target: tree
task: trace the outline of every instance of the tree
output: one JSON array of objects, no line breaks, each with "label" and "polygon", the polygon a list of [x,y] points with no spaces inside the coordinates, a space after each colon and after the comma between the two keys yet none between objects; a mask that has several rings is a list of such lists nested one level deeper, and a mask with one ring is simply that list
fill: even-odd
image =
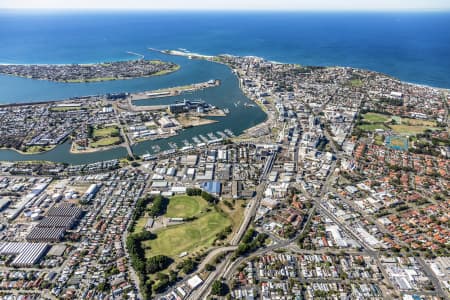
[{"label": "tree", "polygon": [[200,196],[202,192],[202,190],[197,188],[187,188],[186,192],[188,196]]},{"label": "tree", "polygon": [[210,264],[206,264],[205,267],[206,270],[209,271],[213,271],[217,268],[216,267]]},{"label": "tree", "polygon": [[171,258],[164,255],[155,255],[157,256],[150,257],[146,262],[146,270],[147,274],[152,274],[165,269],[174,261]]},{"label": "tree", "polygon": [[108,282],[103,282],[99,283],[99,284],[97,288],[100,292],[105,292],[109,291],[111,287],[110,286]]},{"label": "tree", "polygon": [[212,195],[206,192],[207,191],[202,191],[201,193],[201,197],[209,203],[213,204],[214,203],[216,202],[216,198]]},{"label": "tree", "polygon": [[149,214],[154,217],[161,215],[165,212],[166,209],[168,204],[168,200],[165,198],[159,195],[153,199],[153,204],[151,208],[149,210]]},{"label": "tree", "polygon": [[226,295],[227,291],[226,287],[224,283],[218,280],[215,280],[213,284],[211,290],[211,291],[213,295],[222,296]]},{"label": "tree", "polygon": [[192,259],[188,259],[180,263],[178,267],[186,274],[188,274],[192,272],[196,266],[196,264]]}]

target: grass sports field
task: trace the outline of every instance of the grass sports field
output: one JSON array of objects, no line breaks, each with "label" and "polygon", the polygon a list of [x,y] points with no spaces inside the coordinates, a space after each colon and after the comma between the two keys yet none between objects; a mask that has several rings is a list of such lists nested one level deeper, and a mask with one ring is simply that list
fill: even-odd
[{"label": "grass sports field", "polygon": [[389,129],[384,125],[382,124],[362,124],[364,125],[360,125],[357,127],[364,131],[376,131],[378,129],[384,130],[385,131]]},{"label": "grass sports field", "polygon": [[173,218],[186,218],[196,216],[205,211],[208,206],[208,204],[204,199],[199,196],[194,197],[183,195],[174,196],[170,199],[165,216]]},{"label": "grass sports field", "polygon": [[358,128],[364,131],[368,131],[370,132],[374,131],[379,130],[387,131],[389,129],[388,127],[384,125],[384,123],[391,120],[391,116],[378,113],[374,113],[370,112],[369,113],[363,114],[363,121],[371,124],[363,124],[358,126]]},{"label": "grass sports field", "polygon": [[397,134],[402,135],[415,135],[423,132],[428,129],[435,130],[437,125],[435,121],[423,120],[408,118],[403,118],[396,116],[391,116],[383,114],[370,112],[363,115],[363,120],[367,123],[371,124],[363,124],[358,126],[361,130],[366,131],[375,131],[378,129],[388,130],[389,129],[385,124],[393,120],[398,124],[391,124],[387,125]]},{"label": "grass sports field", "polygon": [[212,209],[212,210],[194,221],[170,227],[157,232],[157,239],[143,242],[147,257],[161,254],[169,256],[175,259],[183,252],[189,252],[189,253],[206,246],[210,246],[218,233],[231,224],[230,220],[224,215]]},{"label": "grass sports field", "polygon": [[374,123],[383,123],[388,121],[392,118],[388,115],[383,114],[368,112],[370,113],[363,114],[363,120],[367,122]]},{"label": "grass sports field", "polygon": [[353,79],[349,81],[350,85],[354,87],[361,87],[363,84],[362,80],[358,79]]}]

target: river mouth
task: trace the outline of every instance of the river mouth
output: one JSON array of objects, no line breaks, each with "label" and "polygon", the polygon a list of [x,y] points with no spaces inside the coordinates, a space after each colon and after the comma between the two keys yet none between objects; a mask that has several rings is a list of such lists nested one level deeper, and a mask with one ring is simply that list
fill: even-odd
[{"label": "river mouth", "polygon": [[[266,114],[257,106],[247,106],[252,102],[243,93],[239,86],[239,81],[235,74],[225,65],[204,60],[189,59],[184,57],[172,56],[152,51],[143,50],[147,59],[158,59],[175,62],[181,66],[180,70],[174,73],[163,76],[93,83],[60,83],[7,76],[0,76],[0,86],[9,86],[8,92],[5,99],[0,99],[0,103],[23,102],[34,102],[54,100],[61,100],[73,97],[123,92],[137,92],[186,85],[206,81],[212,79],[218,79],[222,82],[219,86],[187,93],[172,97],[164,97],[156,99],[135,101],[135,105],[158,105],[174,103],[185,99],[190,100],[201,99],[220,108],[227,108],[229,112],[225,117],[209,117],[219,122],[211,124],[189,128],[181,131],[178,135],[164,139],[144,141],[132,146],[135,155],[153,154],[176,147],[181,148],[188,142],[195,145],[198,137],[219,136],[218,132],[230,131],[236,135],[240,135],[245,130],[266,120]],[[24,161],[37,160],[66,163],[76,165],[127,157],[127,152],[125,148],[119,147],[91,153],[75,154],[70,152],[70,141],[66,142],[47,152],[36,154],[22,154],[10,149],[0,149],[0,161]]]}]

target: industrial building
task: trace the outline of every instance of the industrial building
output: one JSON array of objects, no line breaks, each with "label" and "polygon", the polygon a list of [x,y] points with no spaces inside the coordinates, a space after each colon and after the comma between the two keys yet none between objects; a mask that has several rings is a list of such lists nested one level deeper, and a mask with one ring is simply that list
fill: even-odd
[{"label": "industrial building", "polygon": [[87,190],[83,196],[83,201],[86,202],[90,202],[91,199],[95,197],[96,193],[97,193],[101,186],[96,184],[91,184],[89,188]]},{"label": "industrial building", "polygon": [[63,228],[53,228],[39,227],[35,227],[28,235],[26,238],[27,241],[32,242],[60,242],[63,238],[65,233],[65,229]]},{"label": "industrial building", "polygon": [[204,182],[201,187],[205,191],[216,196],[220,196],[221,192],[222,185],[220,182],[216,181],[206,181],[208,182]]},{"label": "industrial building", "polygon": [[162,128],[165,128],[174,127],[175,125],[173,121],[167,117],[164,117],[160,118],[158,122],[159,122]]},{"label": "industrial building", "polygon": [[54,207],[49,210],[46,217],[44,217],[34,229],[29,233],[27,237],[27,241],[38,242],[57,242],[62,240],[66,231],[72,229],[76,224],[80,218],[82,214],[82,210],[79,208],[71,204],[62,204],[57,207]]},{"label": "industrial building", "polygon": [[202,112],[203,112],[205,108],[209,108],[209,104],[208,104],[201,100],[188,100],[184,99],[183,102],[168,105],[168,112],[169,112],[173,114],[186,112],[190,110],[194,110],[198,111],[199,107]]},{"label": "industrial building", "polygon": [[44,243],[29,243],[25,242],[21,243],[11,242],[6,243],[0,243],[0,255],[10,255],[15,257],[11,263],[11,266],[18,267],[31,267],[38,263],[41,259],[47,252],[49,248],[49,245]]},{"label": "industrial building", "polygon": [[0,198],[0,211],[2,211],[8,207],[10,205],[11,201],[9,198],[3,197],[4,198]]},{"label": "industrial building", "polygon": [[243,188],[243,186],[242,182],[235,180],[232,183],[232,196],[234,199],[238,199],[241,195],[241,192]]}]

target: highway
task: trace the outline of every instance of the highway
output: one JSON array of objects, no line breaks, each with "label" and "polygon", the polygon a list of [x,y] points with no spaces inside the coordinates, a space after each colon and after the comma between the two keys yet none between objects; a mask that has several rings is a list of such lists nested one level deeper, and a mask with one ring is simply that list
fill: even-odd
[{"label": "highway", "polygon": [[[117,113],[115,114],[118,126],[119,126],[120,134],[124,139],[125,143],[124,143],[127,150],[128,155],[132,158],[134,159],[135,158],[131,148],[130,143],[128,136],[123,128],[123,126],[120,121],[119,114]],[[117,106],[115,104],[114,109],[117,110]]]}]

